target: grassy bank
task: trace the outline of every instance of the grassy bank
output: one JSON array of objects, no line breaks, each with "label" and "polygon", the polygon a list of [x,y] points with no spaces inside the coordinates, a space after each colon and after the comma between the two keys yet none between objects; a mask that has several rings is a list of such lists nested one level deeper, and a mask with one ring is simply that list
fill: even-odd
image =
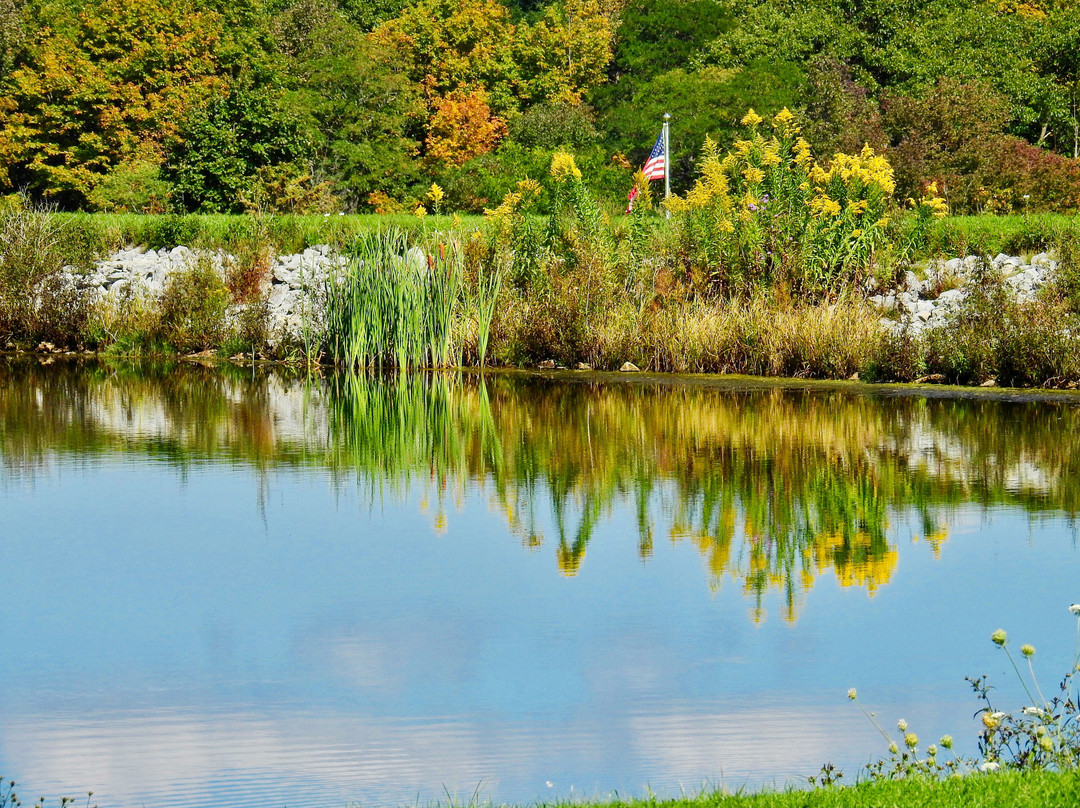
[{"label": "grassy bank", "polygon": [[[278,253],[294,253],[321,243],[343,248],[358,236],[391,227],[417,235],[430,231],[444,231],[464,227],[470,230],[482,226],[483,217],[475,215],[430,215],[420,218],[409,214],[324,216],[283,214],[263,217],[236,214],[168,215],[87,213],[56,213],[69,235],[73,259],[77,248],[87,257],[100,258],[115,250],[128,247],[154,249],[180,247],[230,250],[254,237],[268,241]],[[950,216],[933,223],[927,237],[912,256],[916,260],[941,257],[1004,253],[1018,255],[1051,249],[1078,226],[1075,215],[1043,214]],[[618,238],[624,222],[614,217],[608,220],[612,239]],[[651,222],[651,229],[661,234],[671,226],[658,217]],[[536,216],[537,226],[543,227],[543,218]]]},{"label": "grassy bank", "polygon": [[[706,791],[699,795],[668,800],[658,798],[560,801],[536,804],[531,808],[568,808],[573,805],[588,808],[901,808],[1059,808],[1073,808],[1080,803],[1080,773],[1034,772],[998,772],[991,775],[978,775],[942,781],[918,778],[901,781],[866,782],[850,787],[817,788],[808,790],[764,791],[757,793],[727,793],[723,790]],[[447,808],[517,808],[481,801],[465,803],[448,802]],[[0,788],[0,808],[15,808],[23,803]]]},{"label": "grassy bank", "polygon": [[255,242],[280,254],[298,253],[309,247],[325,243],[341,249],[359,236],[390,227],[418,236],[428,232],[479,226],[483,219],[479,216],[428,215],[422,218],[406,214],[378,215],[278,215],[256,216],[237,214],[189,215],[163,215],[88,213],[55,213],[55,218],[66,234],[71,263],[101,258],[118,249],[133,247],[156,249],[186,246],[195,249],[222,250],[233,252],[245,249]]},{"label": "grassy bank", "polygon": [[[398,266],[405,244],[421,245],[435,266],[457,267],[451,296],[438,303],[442,332],[438,364],[478,365],[533,366],[548,359],[569,368],[584,363],[596,369],[616,370],[629,361],[643,370],[683,373],[737,373],[753,375],[907,382],[933,375],[952,383],[1068,387],[1080,380],[1080,328],[1071,328],[1080,298],[1076,251],[1067,237],[1055,242],[1065,268],[1061,284],[1045,290],[1038,301],[1022,304],[1009,297],[1000,279],[989,275],[948,326],[920,335],[890,332],[854,285],[840,285],[826,294],[800,293],[784,282],[716,293],[708,291],[708,280],[678,268],[670,225],[646,221],[645,247],[631,251],[632,223],[619,221],[620,230],[594,232],[592,245],[571,229],[569,243],[545,245],[539,239],[550,223],[522,216],[511,225],[521,230],[507,240],[495,222],[471,226],[447,221],[410,222],[382,242],[387,266]],[[8,247],[0,264],[0,347],[33,349],[44,341],[64,348],[119,354],[170,355],[212,348],[225,357],[239,352],[264,358],[369,363],[384,361],[362,345],[378,343],[389,364],[422,365],[431,361],[405,357],[383,333],[399,326],[373,315],[371,294],[361,283],[331,297],[340,305],[330,320],[331,329],[305,343],[270,346],[258,289],[276,254],[338,239],[370,254],[372,233],[389,232],[379,217],[344,217],[341,223],[311,216],[264,220],[247,217],[32,216],[19,222],[8,216]],[[61,281],[60,267],[101,258],[118,245],[166,246],[186,241],[210,249],[228,249],[237,259],[232,277],[216,278],[202,266],[174,282],[155,305],[127,299],[96,306]],[[998,245],[1021,237],[1026,221],[945,220],[939,225],[969,234],[997,228]],[[404,312],[418,310],[429,275],[398,275],[400,282],[383,290],[381,299],[401,298]],[[228,303],[249,301],[244,318],[229,318]],[[1065,218],[1053,218],[1040,232],[1048,235],[1068,226]],[[94,227],[112,234],[103,246],[88,235]],[[1056,248],[1053,243],[1028,241],[1032,249]],[[282,240],[272,234],[294,230],[297,236]],[[361,321],[380,333],[355,331]]]},{"label": "grassy bank", "polygon": [[751,794],[726,794],[721,791],[675,800],[620,800],[589,803],[592,808],[897,808],[958,808],[1073,808],[1080,803],[1080,773],[1036,772],[1005,772],[948,779],[944,781],[917,778],[901,781],[869,782],[846,788],[823,788]]},{"label": "grassy bank", "polygon": [[[1067,387],[1080,386],[1080,231],[1073,216],[949,217],[934,185],[901,206],[892,199],[894,181],[891,166],[870,148],[817,163],[786,109],[768,123],[751,111],[744,119],[747,135],[724,156],[707,140],[700,161],[701,178],[689,193],[655,204],[648,181],[639,174],[633,211],[613,217],[590,192],[572,155],[559,152],[552,158],[550,189],[527,177],[482,219],[428,216],[213,216],[59,215],[21,209],[0,214],[0,347],[32,349],[44,343],[80,350],[163,355],[204,351],[349,366],[556,365],[612,370],[630,363],[643,370],[906,382],[924,379],[962,384]],[[945,324],[918,333],[892,328],[866,299],[870,291],[900,291],[909,270],[928,272],[927,259],[964,255],[1027,254],[1050,249],[1060,258],[1056,275],[1033,300],[1019,300],[988,260],[966,280],[966,299]],[[229,253],[228,266],[218,272],[199,265],[171,280],[156,300],[92,299],[60,269],[86,266],[123,246],[158,248],[180,245]],[[274,258],[325,243],[351,257],[345,276],[313,294],[325,308],[303,323],[303,339],[272,334],[267,304]]]}]

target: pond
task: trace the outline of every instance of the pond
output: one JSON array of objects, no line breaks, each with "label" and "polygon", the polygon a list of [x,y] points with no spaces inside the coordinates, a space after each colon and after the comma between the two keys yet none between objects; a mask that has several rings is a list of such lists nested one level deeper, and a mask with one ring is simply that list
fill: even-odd
[{"label": "pond", "polygon": [[963,676],[989,674],[1008,706],[1021,705],[1022,692],[988,635],[999,626],[1034,646],[1045,683],[1054,683],[1072,659],[1075,621],[1066,608],[1080,597],[1076,520],[1080,501],[1080,397],[916,396],[896,389],[718,379],[511,373],[368,378],[301,378],[265,369],[0,360],[0,773],[20,781],[25,802],[93,791],[100,806],[397,805],[473,799],[515,802],[786,786],[834,762],[852,779],[886,744],[845,694],[853,686],[887,728],[901,717],[927,742],[950,732],[964,751],[974,752],[976,703]]}]

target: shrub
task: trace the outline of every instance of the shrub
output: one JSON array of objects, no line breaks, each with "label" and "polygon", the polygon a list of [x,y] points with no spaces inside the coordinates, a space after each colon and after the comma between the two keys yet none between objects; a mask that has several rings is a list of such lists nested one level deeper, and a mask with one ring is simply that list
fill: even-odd
[{"label": "shrub", "polygon": [[1080,377],[1080,320],[1061,303],[1051,298],[1022,302],[1005,289],[1000,276],[984,260],[981,271],[957,313],[945,325],[926,332],[926,368],[929,373],[941,373],[952,383],[962,384],[981,383],[989,378],[1008,386],[1061,386]]},{"label": "shrub", "polygon": [[257,298],[268,288],[270,281],[269,275],[276,253],[273,234],[276,217],[259,214],[254,214],[231,221],[225,235],[225,243],[228,254],[225,265],[225,283],[233,302],[247,302]]},{"label": "shrub", "polygon": [[160,319],[158,327],[160,336],[178,352],[183,353],[207,349],[220,345],[226,335],[225,314],[228,301],[228,290],[221,275],[208,256],[200,255],[188,269],[171,274],[159,303]]},{"label": "shrub", "polygon": [[978,184],[973,204],[978,208],[997,213],[1013,211],[1036,212],[1054,211],[1061,212],[1074,212],[1080,205],[1080,165],[1077,161],[1030,144],[1018,138],[1009,137],[990,142],[986,159],[975,174]]},{"label": "shrub", "polygon": [[1073,313],[1080,313],[1080,232],[1075,228],[1070,228],[1059,237],[1055,246],[1055,250],[1057,254],[1058,264],[1053,284],[1054,291],[1069,311]]},{"label": "shrub", "polygon": [[65,230],[51,209],[24,207],[0,214],[0,338],[18,343],[36,343],[43,340],[59,344],[77,344],[84,338],[89,312],[88,299],[63,272],[65,261]]},{"label": "shrub", "polygon": [[160,215],[147,218],[146,243],[149,249],[173,248],[179,246],[194,247],[205,234],[205,226],[202,217],[177,214]]},{"label": "shrub", "polygon": [[984,84],[944,77],[918,97],[887,93],[882,100],[883,124],[890,143],[887,155],[896,168],[897,193],[901,198],[918,196],[929,182],[936,182],[952,211],[971,212],[980,209],[977,197],[981,174],[994,166],[991,156],[1002,138],[1009,115],[1008,102]]}]

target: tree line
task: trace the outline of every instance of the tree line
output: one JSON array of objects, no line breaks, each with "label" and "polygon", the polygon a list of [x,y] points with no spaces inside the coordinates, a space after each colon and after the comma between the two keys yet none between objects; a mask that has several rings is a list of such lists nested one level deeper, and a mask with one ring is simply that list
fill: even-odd
[{"label": "tree line", "polygon": [[591,186],[612,201],[623,198],[658,133],[663,112],[672,113],[672,182],[676,191],[690,187],[706,136],[722,146],[732,143],[748,106],[765,115],[792,108],[818,158],[869,145],[892,162],[899,196],[917,198],[932,181],[954,211],[1073,210],[1080,204],[1080,5],[1070,0],[847,0],[554,0],[0,0],[0,193],[19,193],[69,209],[109,211],[287,212],[481,210],[494,206],[525,175],[546,183],[553,152],[570,149]]}]

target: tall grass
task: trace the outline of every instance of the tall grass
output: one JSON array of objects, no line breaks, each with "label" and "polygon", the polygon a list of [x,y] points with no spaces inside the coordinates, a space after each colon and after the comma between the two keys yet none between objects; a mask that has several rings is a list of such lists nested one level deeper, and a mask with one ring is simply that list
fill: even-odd
[{"label": "tall grass", "polygon": [[482,262],[478,267],[478,273],[476,285],[476,298],[475,302],[477,322],[477,363],[482,368],[485,364],[485,359],[491,331],[491,323],[494,316],[496,303],[502,286],[503,272],[502,267],[497,263],[486,269]]},{"label": "tall grass", "polygon": [[328,343],[335,362],[348,368],[393,368],[447,367],[459,364],[453,338],[455,317],[459,314],[463,282],[463,265],[460,251],[455,245],[440,243],[431,252],[415,246],[410,248],[408,235],[397,229],[388,229],[358,238],[353,246],[345,273],[330,282],[328,290]]}]

